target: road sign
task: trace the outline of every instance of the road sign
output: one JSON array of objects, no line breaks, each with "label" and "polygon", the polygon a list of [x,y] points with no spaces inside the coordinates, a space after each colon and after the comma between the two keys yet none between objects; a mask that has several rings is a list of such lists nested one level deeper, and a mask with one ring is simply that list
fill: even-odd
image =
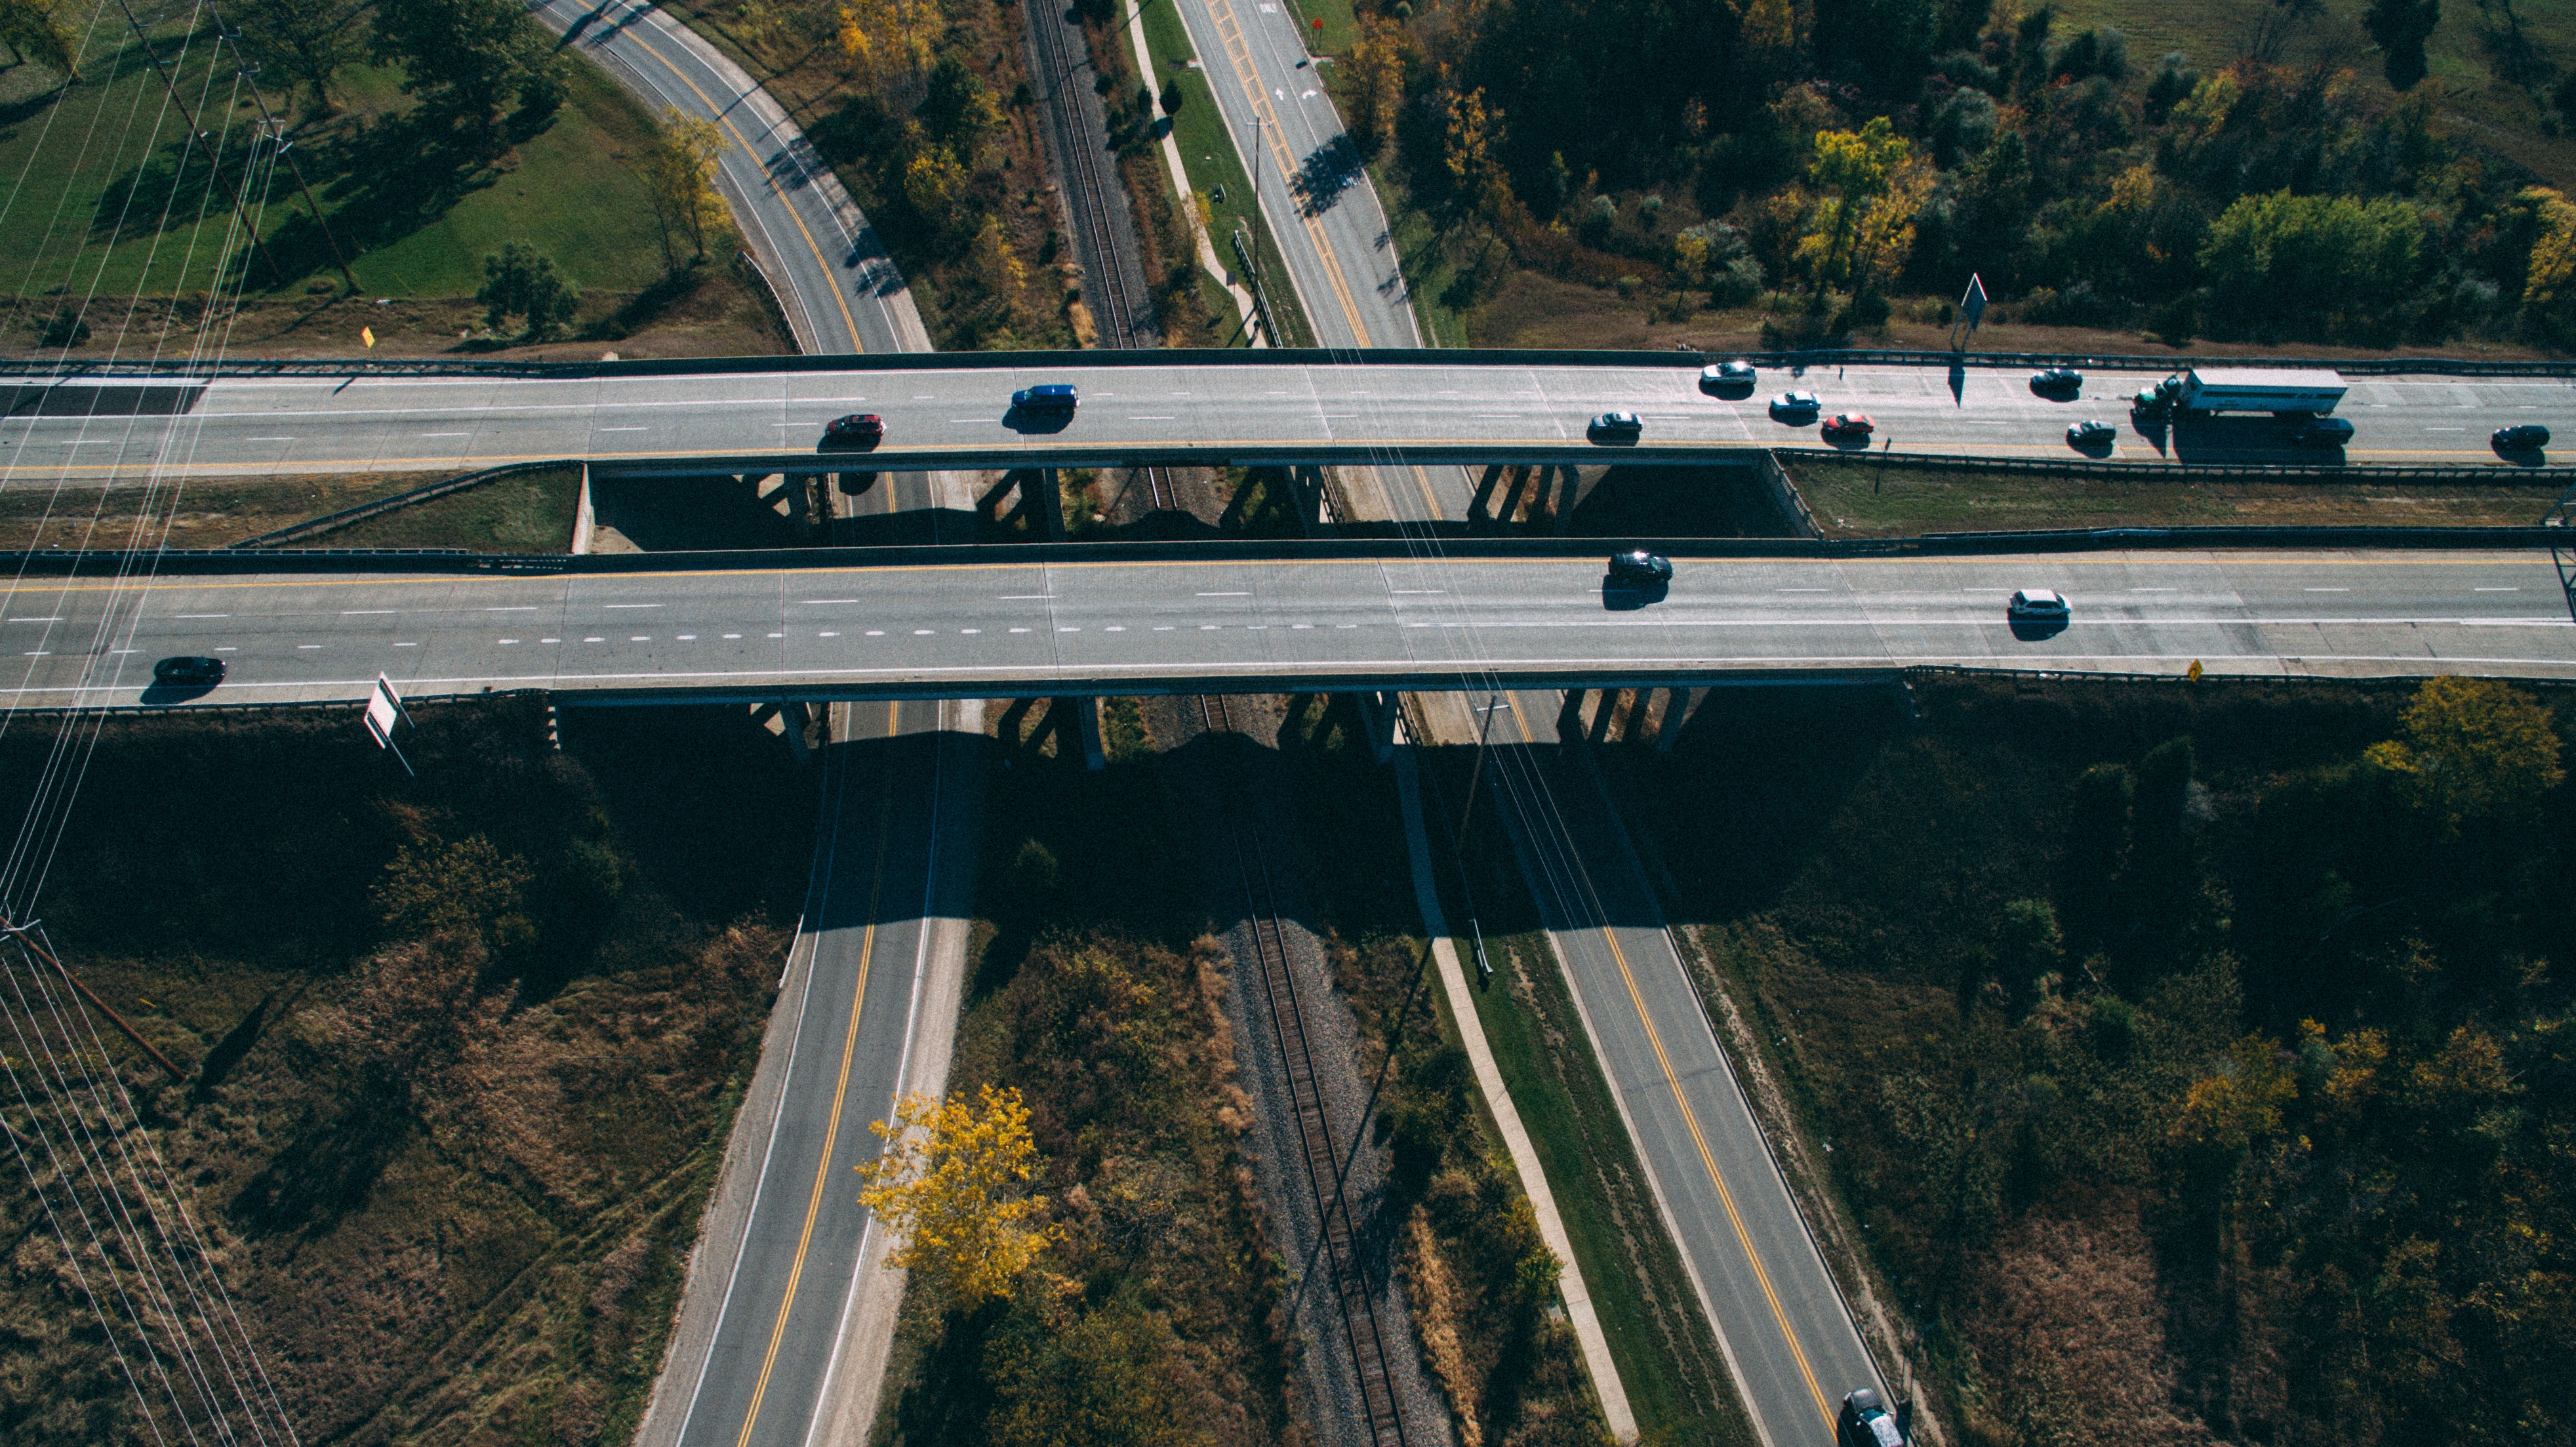
[{"label": "road sign", "polygon": [[2198,680],[2203,676],[2204,670],[2202,662],[2194,658],[2187,671],[2187,677],[2192,680]]},{"label": "road sign", "polygon": [[1960,308],[1972,333],[1979,325],[1989,299],[1979,274],[1973,274],[1960,304]]},{"label": "road sign", "polygon": [[414,772],[394,741],[396,730],[412,728],[412,724],[398,694],[386,676],[380,673],[363,713],[363,720],[369,732],[382,748],[390,750],[408,773]]}]

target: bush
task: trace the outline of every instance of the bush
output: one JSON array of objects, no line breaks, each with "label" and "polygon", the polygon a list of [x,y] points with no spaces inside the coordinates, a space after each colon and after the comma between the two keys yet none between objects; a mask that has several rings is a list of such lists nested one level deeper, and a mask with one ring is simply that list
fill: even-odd
[{"label": "bush", "polygon": [[80,312],[66,305],[38,327],[37,334],[41,345],[50,348],[66,348],[85,344],[91,336],[91,330]]},{"label": "bush", "polygon": [[533,340],[550,336],[571,320],[580,303],[580,288],[558,272],[550,257],[531,246],[512,241],[498,254],[487,254],[483,263],[487,280],[474,299],[486,305],[486,325],[497,329],[511,316],[524,318],[522,337]]}]

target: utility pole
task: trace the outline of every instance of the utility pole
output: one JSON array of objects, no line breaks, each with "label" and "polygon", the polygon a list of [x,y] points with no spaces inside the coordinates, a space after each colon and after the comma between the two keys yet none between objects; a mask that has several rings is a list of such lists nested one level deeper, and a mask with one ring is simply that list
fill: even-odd
[{"label": "utility pole", "polygon": [[1481,711],[1484,716],[1468,794],[1456,835],[1462,843],[1472,818],[1473,807],[1481,780],[1494,714],[1509,705],[1501,701],[1498,691],[1489,696],[1489,705]]},{"label": "utility pole", "polygon": [[[195,147],[205,159],[212,183],[220,185],[223,179],[215,155],[206,147],[207,136],[180,94],[127,0],[118,0],[119,6],[175,106],[179,109]],[[262,260],[266,262],[275,282],[282,284],[288,278],[268,252],[247,212],[241,192],[235,189],[231,197],[235,214]]]},{"label": "utility pole", "polygon": [[222,39],[232,43],[238,60],[243,62],[242,75],[251,82],[250,87],[261,114],[263,125],[271,131],[297,182],[308,209],[322,232],[351,295],[359,294],[359,285],[292,152],[292,143],[286,139],[283,126],[276,121],[265,105],[264,97],[256,82],[260,67],[248,62],[241,52],[233,32],[223,29],[220,15],[215,15]]},{"label": "utility pole", "polygon": [[41,921],[21,926],[0,919],[0,931],[14,936],[22,946],[56,973],[91,1005],[107,1016],[112,1023],[168,1073],[174,1081],[185,1082],[190,1076],[174,1064],[127,1021],[98,997],[53,955],[35,942],[31,933]]}]

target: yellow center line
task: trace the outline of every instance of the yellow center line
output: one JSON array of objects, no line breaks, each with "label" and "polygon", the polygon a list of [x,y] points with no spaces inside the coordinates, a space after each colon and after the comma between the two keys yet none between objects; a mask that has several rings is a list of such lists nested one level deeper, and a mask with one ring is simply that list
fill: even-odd
[{"label": "yellow center line", "polygon": [[[748,1447],[783,1340],[831,1170],[844,1098],[849,1080],[876,935],[893,801],[893,774],[887,772],[876,843],[875,870],[857,974],[827,1129],[799,1239],[773,1330],[736,1447]],[[899,719],[899,704],[888,705],[887,737],[896,736]]]},{"label": "yellow center line", "polygon": [[[1209,0],[1210,15],[1216,21],[1230,61],[1258,117],[1266,121],[1265,129],[1277,137],[1268,143],[1285,189],[1299,165],[1287,147],[1282,124],[1265,94],[1256,68],[1251,63],[1249,49],[1228,0]],[[1316,247],[1325,272],[1360,347],[1372,346],[1370,335],[1359,314],[1336,253],[1317,218],[1301,209],[1299,218]],[[1289,196],[1294,206],[1293,188]]]},{"label": "yellow center line", "polygon": [[[1775,1290],[1684,1092],[1613,928],[1606,920],[1598,928],[1614,959],[1639,1022],[1645,1032],[1673,1102],[1677,1106],[1706,1173],[1718,1193],[1723,1209],[1821,1417],[1830,1425],[1834,1419],[1833,1412]],[[1513,722],[1527,744],[1534,744],[1527,721],[1516,708]]]},{"label": "yellow center line", "polygon": [[[730,107],[719,105],[667,58],[638,36],[637,45],[668,70],[706,105],[710,113],[756,163],[759,158],[729,117]],[[775,178],[762,166],[764,182],[780,201],[790,219],[796,226],[827,278],[831,277],[832,269],[811,233]],[[841,288],[835,285],[831,289],[850,335],[852,351],[859,354],[865,351],[846,298]]]}]

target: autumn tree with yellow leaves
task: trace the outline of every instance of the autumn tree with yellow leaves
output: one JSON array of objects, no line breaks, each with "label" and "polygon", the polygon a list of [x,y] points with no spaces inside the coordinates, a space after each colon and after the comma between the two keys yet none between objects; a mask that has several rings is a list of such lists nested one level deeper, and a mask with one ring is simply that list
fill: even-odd
[{"label": "autumn tree with yellow leaves", "polygon": [[869,1129],[887,1143],[877,1160],[854,1168],[866,1184],[859,1198],[903,1243],[889,1258],[891,1265],[911,1272],[954,1309],[967,1310],[1007,1294],[1056,1233],[1051,1227],[1030,1228],[1022,1223],[1045,1207],[1047,1199],[1019,1191],[1035,1174],[1037,1156],[1028,1111],[1016,1086],[998,1091],[986,1084],[971,1103],[961,1093],[943,1101],[918,1093],[903,1097],[893,1120],[874,1122]]},{"label": "autumn tree with yellow leaves", "polygon": [[675,106],[662,112],[658,132],[646,152],[641,169],[657,224],[665,265],[671,272],[705,258],[711,244],[720,244],[728,223],[728,211],[714,184],[721,156],[728,144],[721,125],[713,119],[692,117]]}]

